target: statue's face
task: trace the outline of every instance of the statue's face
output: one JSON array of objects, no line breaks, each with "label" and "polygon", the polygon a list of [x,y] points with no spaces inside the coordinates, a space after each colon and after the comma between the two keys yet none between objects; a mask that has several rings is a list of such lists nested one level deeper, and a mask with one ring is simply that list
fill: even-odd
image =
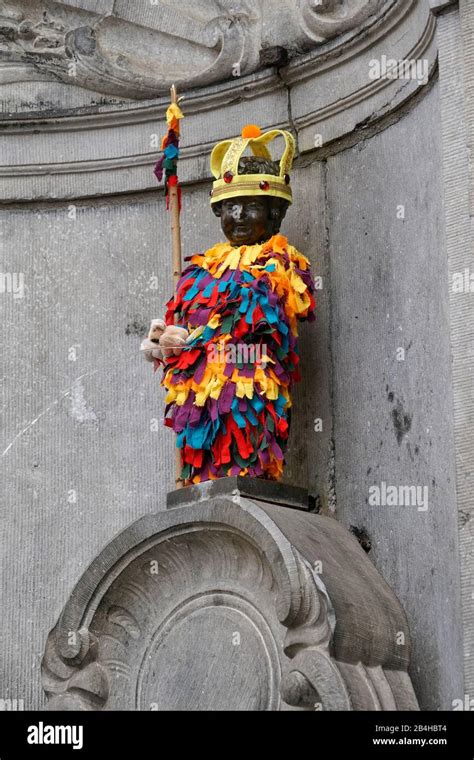
[{"label": "statue's face", "polygon": [[261,197],[243,196],[242,197],[227,199],[222,202],[220,214],[222,230],[232,245],[252,245],[267,241],[274,233],[274,222],[271,217],[269,199]]}]

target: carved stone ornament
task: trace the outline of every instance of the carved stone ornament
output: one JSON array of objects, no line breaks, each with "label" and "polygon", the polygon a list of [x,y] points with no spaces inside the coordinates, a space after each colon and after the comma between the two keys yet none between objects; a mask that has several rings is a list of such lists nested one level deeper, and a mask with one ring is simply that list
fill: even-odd
[{"label": "carved stone ornament", "polygon": [[243,479],[230,478],[179,492],[168,510],[141,518],[116,537],[91,564],[77,584],[57,624],[48,637],[42,665],[42,678],[50,710],[302,710],[419,709],[407,672],[409,647],[407,626],[401,607],[353,537],[334,520],[309,513],[298,493],[300,508],[281,505],[264,482],[257,500],[254,489],[248,496]]},{"label": "carved stone ornament", "polygon": [[383,0],[298,0],[298,5],[301,16],[301,25],[308,37],[316,42],[322,42],[327,39],[351,30],[367,21],[370,17],[380,12],[383,6],[388,4]]},{"label": "carved stone ornament", "polygon": [[34,0],[14,2],[7,0],[0,3],[0,82],[41,78],[52,79],[106,94],[138,99],[155,97],[168,90],[173,81],[185,82],[188,87],[201,86],[232,76],[233,68],[244,74],[256,67],[259,52],[254,49],[251,27],[258,19],[248,8],[245,2],[235,1],[236,12],[229,16],[227,1],[207,0],[207,5],[213,7],[214,15],[210,20],[188,15],[182,11],[182,3],[170,7],[165,3],[136,3],[148,12],[148,25],[141,25],[139,15],[129,11],[121,16],[115,13],[93,14],[76,8],[53,2]]},{"label": "carved stone ornament", "polygon": [[182,0],[178,3],[167,0],[138,0],[132,3],[121,0],[88,3],[84,0],[57,2],[50,0],[0,0],[0,83],[42,79],[61,82],[107,95],[135,99],[152,99],[168,91],[173,82],[186,89],[203,86],[252,73],[265,61],[265,52],[278,46],[294,56],[365,22],[387,4],[381,0],[241,0]]},{"label": "carved stone ornament", "polygon": [[[283,23],[289,40],[299,38],[299,50],[309,43],[313,49],[292,59],[285,68],[264,70],[184,92],[186,123],[180,157],[180,180],[183,185],[202,181],[206,176],[210,151],[215,143],[235,136],[236,122],[258,124],[262,129],[291,128],[297,137],[300,162],[317,150],[320,159],[338,148],[338,140],[357,141],[376,131],[417,98],[431,91],[425,84],[437,78],[437,54],[436,19],[426,2],[418,0],[392,0],[360,26],[319,46],[301,32],[301,8],[294,0],[264,0],[265,14],[261,29],[263,44],[273,43],[265,28],[280,30]],[[8,94],[0,123],[3,150],[0,161],[0,200],[17,201],[67,200],[100,196],[116,196],[157,189],[153,169],[159,154],[159,143],[151,144],[151,135],[157,137],[165,132],[164,114],[169,103],[169,93],[163,85],[163,97],[135,102],[111,102],[96,93],[61,83],[72,80],[67,73],[58,81],[61,66],[51,63],[56,83],[48,88],[41,82],[4,88]],[[68,0],[68,6],[55,4],[58,25],[84,29],[91,10],[72,10],[80,3],[83,8],[104,7],[104,12],[121,13],[109,22],[154,35],[151,22],[161,23],[154,6],[149,3],[103,0]],[[371,78],[371,61],[383,58],[419,62],[426,67],[426,78]],[[50,78],[46,65],[53,53],[27,65],[19,52],[19,61],[7,63],[0,50],[0,79]],[[32,1],[12,20],[0,22],[8,39],[15,33],[4,29],[17,26],[36,4]],[[146,6],[149,11],[148,27],[137,27],[140,12]],[[200,47],[193,54],[194,75],[201,70]],[[179,13],[191,14],[191,0],[180,0]],[[160,77],[157,53],[155,67],[150,63],[146,76]],[[90,73],[84,77],[84,86],[97,87],[97,77]],[[123,92],[124,79],[119,77],[109,86]],[[50,30],[50,45],[62,31]],[[258,34],[259,24],[251,22],[252,34]],[[30,150],[25,155],[24,136],[30,141]],[[255,2],[253,12],[259,13],[260,4]],[[334,14],[326,10],[325,18],[330,20]],[[130,93],[135,92],[135,84],[129,82]],[[211,2],[208,8],[209,19],[213,13]],[[203,6],[196,2],[196,15]],[[138,89],[144,81],[138,76]]]}]

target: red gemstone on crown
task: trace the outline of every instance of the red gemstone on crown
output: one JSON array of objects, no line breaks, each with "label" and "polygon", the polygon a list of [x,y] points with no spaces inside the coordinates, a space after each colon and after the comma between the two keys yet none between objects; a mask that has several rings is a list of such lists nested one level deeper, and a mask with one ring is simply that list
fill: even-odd
[{"label": "red gemstone on crown", "polygon": [[224,182],[228,184],[232,182],[233,178],[233,176],[232,172],[228,171],[223,175],[223,178]]},{"label": "red gemstone on crown", "polygon": [[259,186],[261,190],[268,191],[270,187],[270,185],[268,181],[261,181]]}]

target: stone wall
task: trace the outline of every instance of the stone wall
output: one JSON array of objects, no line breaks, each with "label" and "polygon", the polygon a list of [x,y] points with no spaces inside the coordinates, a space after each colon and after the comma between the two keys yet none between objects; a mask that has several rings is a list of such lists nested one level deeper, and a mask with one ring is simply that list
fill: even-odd
[{"label": "stone wall", "polygon": [[[385,3],[383,16],[359,33],[338,38],[293,59],[286,68],[266,70],[186,92],[183,132],[183,248],[186,256],[219,240],[218,224],[209,207],[209,151],[214,141],[233,135],[247,122],[294,128],[300,152],[292,178],[295,199],[282,231],[312,259],[315,274],[322,276],[317,323],[302,328],[303,383],[297,388],[286,480],[309,488],[321,510],[363,535],[370,557],[405,607],[413,637],[412,678],[422,709],[448,709],[470,689],[469,637],[472,630],[470,498],[465,485],[474,448],[461,430],[472,429],[469,407],[468,363],[460,358],[471,333],[450,296],[449,275],[462,264],[456,254],[457,213],[468,178],[464,132],[453,141],[449,119],[464,101],[463,91],[449,87],[460,37],[457,8],[430,13],[427,2]],[[26,708],[43,705],[38,669],[46,638],[78,577],[113,535],[140,515],[162,509],[174,479],[173,436],[162,427],[163,397],[158,378],[137,350],[151,318],[160,316],[171,289],[170,223],[151,171],[157,155],[152,136],[162,134],[165,100],[134,100],[63,84],[25,81],[0,87],[2,105],[0,169],[1,272],[23,273],[24,297],[2,293],[2,482],[6,483],[4,550],[4,698],[24,698]],[[368,81],[369,60],[384,55],[401,59],[415,54],[428,62],[429,81]],[[427,488],[427,509],[370,505],[370,487],[381,484]],[[458,549],[457,508],[460,492],[465,520],[461,524],[461,562]],[[469,240],[469,209],[465,204],[462,221],[465,246]],[[462,642],[468,678],[463,686]],[[44,110],[48,92],[57,106]]]},{"label": "stone wall", "polygon": [[[413,641],[412,677],[422,707],[451,709],[452,700],[462,693],[461,628],[451,622],[460,619],[453,406],[447,284],[448,278],[444,233],[439,126],[439,95],[437,86],[408,115],[382,133],[328,160],[332,319],[331,326],[334,373],[334,413],[337,515],[345,523],[366,531],[371,542],[374,562],[402,601],[409,618]],[[424,497],[416,506],[371,505],[371,487],[383,484],[416,487]]]}]

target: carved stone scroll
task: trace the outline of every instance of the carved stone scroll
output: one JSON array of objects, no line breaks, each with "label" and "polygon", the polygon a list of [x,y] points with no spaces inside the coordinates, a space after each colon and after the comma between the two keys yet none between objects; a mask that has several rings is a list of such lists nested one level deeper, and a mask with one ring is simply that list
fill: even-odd
[{"label": "carved stone scroll", "polygon": [[[292,508],[261,500],[272,496],[264,484],[258,500],[246,493],[245,484],[231,478],[220,482],[216,490],[198,487],[174,499],[179,506],[140,519],[115,538],[90,565],[76,586],[54,630],[49,634],[42,666],[43,683],[51,710],[220,710],[287,710],[418,709],[406,668],[408,664],[408,633],[402,610],[353,537],[334,521],[294,507],[301,494],[290,500]],[[303,543],[288,538],[277,522],[290,522]],[[330,554],[347,558],[332,579]],[[355,575],[365,591],[353,594]],[[395,630],[403,632],[403,643],[391,639]],[[350,600],[340,579],[346,573]],[[378,620],[365,620],[376,611]],[[353,611],[363,600],[367,606]]]},{"label": "carved stone scroll", "polygon": [[380,12],[383,6],[388,4],[383,0],[298,0],[298,5],[301,16],[301,25],[309,38],[317,43],[360,26],[370,18]]},{"label": "carved stone scroll", "polygon": [[102,16],[64,6],[59,3],[35,0],[13,2],[6,0],[0,3],[0,82],[46,78],[106,94],[136,99],[153,98],[167,91],[173,82],[191,88],[230,78],[237,72],[240,77],[258,66],[258,48],[252,32],[259,16],[248,11],[246,3],[237,2],[240,12],[229,14],[224,3],[213,0],[215,14],[208,22],[184,15],[179,8],[156,4],[149,7],[153,14],[148,28],[111,14]]},{"label": "carved stone scroll", "polygon": [[280,60],[285,61],[347,31],[360,28],[393,2],[389,0],[257,0],[205,0],[175,3],[159,0],[153,3],[133,3],[55,2],[51,0],[0,0],[0,83],[44,79],[63,83],[106,95],[132,99],[151,99],[168,92],[173,82],[183,89],[189,89],[238,78],[256,71],[268,58],[268,52],[278,47],[286,54]]}]

